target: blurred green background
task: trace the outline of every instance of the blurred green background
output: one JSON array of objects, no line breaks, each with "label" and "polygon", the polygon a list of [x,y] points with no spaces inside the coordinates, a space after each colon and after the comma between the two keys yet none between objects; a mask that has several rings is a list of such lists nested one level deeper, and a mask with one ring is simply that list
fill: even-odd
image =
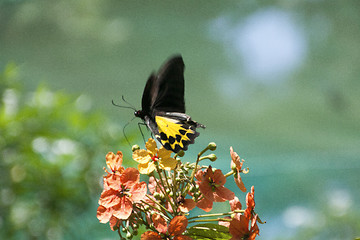
[{"label": "blurred green background", "polygon": [[[0,152],[0,239],[118,239],[108,225],[100,224],[96,218],[97,201],[101,191],[101,178],[107,152],[121,150],[125,153],[125,164],[132,165],[130,148],[123,137],[122,130],[124,125],[133,118],[133,111],[112,107],[111,100],[121,104],[121,95],[138,108],[147,76],[159,67],[171,54],[181,53],[185,62],[186,95],[187,113],[207,127],[185,155],[186,160],[194,160],[197,153],[211,141],[216,141],[219,161],[211,164],[226,172],[230,170],[229,146],[233,146],[251,170],[243,178],[248,189],[255,184],[256,211],[266,223],[260,226],[260,239],[353,239],[360,236],[360,189],[359,185],[360,155],[360,1],[169,1],[33,0],[1,0],[0,5]],[[143,142],[135,120],[125,129],[132,144]],[[244,204],[245,196],[229,181],[231,187]],[[217,212],[226,210],[219,205]]]}]

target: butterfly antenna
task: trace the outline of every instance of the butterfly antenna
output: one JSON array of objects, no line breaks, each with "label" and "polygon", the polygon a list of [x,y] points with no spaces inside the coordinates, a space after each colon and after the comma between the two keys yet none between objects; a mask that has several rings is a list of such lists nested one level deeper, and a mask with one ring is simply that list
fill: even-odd
[{"label": "butterfly antenna", "polygon": [[129,106],[125,106],[119,105],[114,102],[114,100],[112,100],[112,104],[117,107],[126,108],[131,109],[135,111],[137,111],[136,108],[127,102],[125,101],[128,105],[131,105]]},{"label": "butterfly antenna", "polygon": [[136,111],[136,109],[132,104],[125,100],[124,95],[122,95],[122,100],[127,104],[134,110]]}]

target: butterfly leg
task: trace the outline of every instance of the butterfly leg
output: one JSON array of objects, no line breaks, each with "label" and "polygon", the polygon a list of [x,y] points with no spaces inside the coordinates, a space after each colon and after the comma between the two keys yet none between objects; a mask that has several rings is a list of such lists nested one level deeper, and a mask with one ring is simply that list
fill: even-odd
[{"label": "butterfly leg", "polygon": [[123,128],[123,134],[126,140],[130,147],[131,147],[131,145],[127,137],[125,132],[125,128],[128,126],[131,121],[130,121],[126,123]]},{"label": "butterfly leg", "polygon": [[139,122],[138,125],[138,127],[144,141],[144,144],[146,144],[145,138],[141,128],[141,125],[147,125],[145,123],[141,122]]}]

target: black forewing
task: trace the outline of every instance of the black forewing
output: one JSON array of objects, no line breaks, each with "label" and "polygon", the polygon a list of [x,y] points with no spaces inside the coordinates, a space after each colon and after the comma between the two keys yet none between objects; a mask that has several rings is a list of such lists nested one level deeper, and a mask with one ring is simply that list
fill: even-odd
[{"label": "black forewing", "polygon": [[156,80],[150,81],[152,82],[151,93],[151,104],[150,109],[153,113],[156,111],[172,112],[176,112],[185,113],[184,90],[184,63],[182,57],[178,55],[173,57],[166,62],[160,69],[156,77]]},{"label": "black forewing", "polygon": [[153,96],[157,94],[158,93],[154,93],[154,81],[156,80],[156,76],[153,74],[151,74],[147,81],[146,85],[145,86],[142,98],[142,112],[144,112],[146,114],[150,114],[150,110],[152,103],[153,105],[152,98]]}]

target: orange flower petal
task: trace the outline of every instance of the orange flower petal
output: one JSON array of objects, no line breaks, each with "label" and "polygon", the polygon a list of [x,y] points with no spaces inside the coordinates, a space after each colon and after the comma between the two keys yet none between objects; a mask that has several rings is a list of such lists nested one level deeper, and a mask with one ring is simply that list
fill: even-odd
[{"label": "orange flower petal", "polygon": [[249,192],[246,196],[246,202],[247,208],[254,209],[255,205],[254,196],[254,186],[251,187],[251,192]]},{"label": "orange flower petal", "polygon": [[[247,190],[241,178],[240,173],[239,171],[238,173],[234,175],[234,179],[235,182],[238,187],[242,192],[246,192]],[[236,175],[238,176],[235,177],[235,175]]]},{"label": "orange flower petal", "polygon": [[226,182],[226,178],[220,169],[218,169],[213,172],[213,176],[212,178],[216,185],[221,185],[223,186]]},{"label": "orange flower petal", "polygon": [[257,225],[257,221],[258,215],[256,214],[252,220],[251,222],[251,226],[249,238],[250,239],[252,240],[255,239],[256,235],[259,235],[259,229]]},{"label": "orange flower petal", "polygon": [[114,174],[109,174],[103,178],[104,182],[104,190],[109,190],[111,187],[111,189],[119,191],[121,186],[120,187],[119,181],[120,183],[120,175]]},{"label": "orange flower petal", "polygon": [[198,202],[197,202],[196,206],[203,210],[207,212],[211,211],[213,206],[213,201],[209,200],[205,198],[202,199]]},{"label": "orange flower petal", "polygon": [[191,237],[183,235],[179,235],[177,236],[176,236],[172,239],[175,240],[193,240]]},{"label": "orange flower petal", "polygon": [[[230,224],[230,221],[220,221],[217,223],[222,226],[224,226],[228,228],[229,228]],[[225,219],[229,219],[229,220],[232,218],[228,216],[227,216],[223,218]]]},{"label": "orange flower petal", "polygon": [[155,193],[157,188],[157,184],[154,177],[152,176],[150,177],[148,183],[149,181],[148,187],[151,194],[154,194]]},{"label": "orange flower petal", "polygon": [[215,192],[214,194],[216,203],[217,202],[222,202],[226,200],[232,200],[235,196],[235,195],[232,191],[227,188],[223,186],[218,186],[220,187],[217,187]]},{"label": "orange flower petal", "polygon": [[127,219],[131,214],[133,208],[133,204],[131,200],[129,198],[124,196],[125,197],[120,198],[120,203],[114,206],[113,207],[113,211],[114,209],[113,215],[119,219]]},{"label": "orange flower petal", "polygon": [[184,216],[175,216],[171,221],[169,225],[168,231],[171,236],[181,235],[186,229],[187,225],[188,225],[188,221],[186,217]]},{"label": "orange flower petal", "polygon": [[110,219],[112,215],[112,210],[108,208],[104,208],[106,207],[100,205],[97,210],[97,217],[101,223],[107,223]]},{"label": "orange flower petal", "polygon": [[116,231],[120,226],[121,222],[122,221],[114,216],[112,216],[109,221],[109,224],[112,231]]},{"label": "orange flower petal", "polygon": [[140,176],[140,175],[139,171],[135,168],[129,167],[131,168],[127,168],[120,177],[120,180],[121,184],[125,185],[125,188],[129,188],[133,185],[139,182]]},{"label": "orange flower petal", "polygon": [[153,216],[152,214],[152,221],[154,225],[154,226],[158,232],[162,233],[166,233],[168,228],[167,226],[167,222],[166,221],[162,216],[158,214],[154,214]]},{"label": "orange flower petal", "polygon": [[200,180],[200,182],[204,180],[204,172],[202,170],[198,170],[195,175],[195,177],[199,182]]},{"label": "orange flower petal", "polygon": [[146,182],[142,182],[140,183],[136,183],[135,186],[134,184],[130,190],[131,198],[134,202],[139,202],[139,201],[144,199],[147,191],[147,187]]},{"label": "orange flower petal", "polygon": [[99,205],[101,205],[107,208],[109,208],[120,203],[120,199],[117,195],[118,191],[116,191],[112,189],[108,190],[104,190],[101,195],[99,201],[98,200]]},{"label": "orange flower petal", "polygon": [[160,235],[157,233],[152,231],[148,231],[144,233],[141,236],[141,240],[162,240]]},{"label": "orange flower petal", "polygon": [[240,158],[236,152],[234,152],[232,147],[230,147],[230,154],[232,159],[231,164],[231,168],[235,167],[238,171],[241,171],[242,166],[244,161],[245,160],[241,159]]},{"label": "orange flower petal", "polygon": [[124,168],[121,166],[123,161],[123,155],[121,151],[118,151],[116,155],[112,152],[109,152],[106,156],[106,162],[107,166],[111,169],[111,171],[115,173],[117,171],[121,173],[122,172]]},{"label": "orange flower petal", "polygon": [[240,220],[236,218],[235,218],[230,222],[229,229],[229,233],[232,235],[233,239],[241,239],[245,234],[249,232],[248,227],[249,220],[242,215],[240,216]]},{"label": "orange flower petal", "polygon": [[240,210],[242,209],[242,205],[238,198],[236,196],[231,200],[229,202],[231,210],[232,211],[236,210]]},{"label": "orange flower petal", "polygon": [[208,181],[204,181],[199,184],[199,189],[200,191],[204,196],[206,198],[210,201],[213,202],[215,200],[212,187]]},{"label": "orange flower petal", "polygon": [[196,204],[194,200],[192,199],[185,199],[183,203],[180,205],[179,206],[180,211],[183,212],[187,213],[188,212],[195,208]]}]

